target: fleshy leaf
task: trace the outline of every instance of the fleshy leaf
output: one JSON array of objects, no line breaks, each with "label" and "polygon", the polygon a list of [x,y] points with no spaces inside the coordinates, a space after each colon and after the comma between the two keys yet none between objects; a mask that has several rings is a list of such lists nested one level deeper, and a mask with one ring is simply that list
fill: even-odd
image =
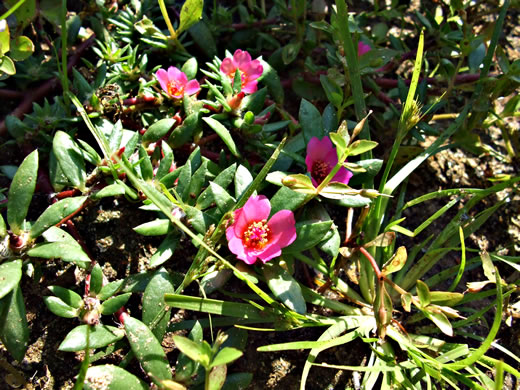
[{"label": "fleshy leaf", "polygon": [[[124,331],[116,327],[104,325],[98,325],[90,327],[89,338],[89,348],[95,349],[104,347],[117,341],[124,337]],[[58,348],[59,351],[73,352],[85,350],[87,346],[86,340],[87,336],[87,329],[90,325],[80,325],[70,331]]]}]

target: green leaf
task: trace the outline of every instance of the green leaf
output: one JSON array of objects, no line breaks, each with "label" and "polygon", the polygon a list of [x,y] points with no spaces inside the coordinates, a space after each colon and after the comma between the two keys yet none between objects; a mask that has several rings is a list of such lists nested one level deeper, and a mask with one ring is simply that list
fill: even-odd
[{"label": "green leaf", "polygon": [[449,336],[453,336],[453,329],[451,324],[449,320],[444,313],[440,312],[431,312],[426,309],[427,310],[423,310],[423,312],[427,318],[431,320],[443,333]]},{"label": "green leaf", "polygon": [[97,295],[101,290],[103,284],[104,274],[103,276],[103,271],[99,263],[96,263],[93,267],[91,271],[90,280],[90,290],[91,294]]},{"label": "green leaf", "polygon": [[0,301],[0,339],[9,352],[16,360],[21,361],[23,358],[27,349],[29,337],[29,332],[24,302],[20,285],[17,285],[9,294]]},{"label": "green leaf", "polygon": [[57,131],[53,139],[53,151],[63,172],[72,185],[76,188],[80,189],[82,192],[85,191],[86,174],[86,168],[84,159],[79,146],[70,135],[62,131]]},{"label": "green leaf", "polygon": [[302,99],[299,110],[299,121],[302,127],[303,131],[303,135],[306,145],[312,137],[316,137],[322,139],[325,135],[323,128],[323,124],[320,112],[318,110],[314,105],[305,99]]},{"label": "green leaf", "polygon": [[209,117],[205,117],[201,119],[203,119],[219,136],[229,149],[234,156],[239,157],[240,155],[237,149],[233,139],[230,133],[225,126],[218,121],[213,118]]},{"label": "green leaf", "polygon": [[32,257],[37,257],[49,259],[54,258],[60,258],[64,261],[69,262],[78,262],[87,263],[91,261],[88,255],[83,250],[80,245],[67,243],[68,242],[52,242],[48,243],[39,244],[29,250],[27,254]]},{"label": "green leaf", "polygon": [[263,272],[267,283],[270,289],[276,297],[280,299],[288,308],[300,314],[306,313],[307,309],[300,286],[284,268],[274,262],[268,262],[263,267]]},{"label": "green leaf", "polygon": [[418,297],[422,307],[426,307],[430,304],[431,300],[430,292],[428,287],[425,283],[420,280],[417,280],[417,285],[416,285]]},{"label": "green leaf", "polygon": [[410,293],[406,293],[401,295],[401,303],[405,311],[410,312],[411,310],[412,296]]},{"label": "green leaf", "polygon": [[314,222],[310,221],[304,221],[296,223],[296,229],[297,239],[290,245],[283,249],[283,253],[288,253],[301,252],[311,248],[318,244],[332,228],[333,221]]},{"label": "green leaf", "polygon": [[[194,374],[195,375],[200,367],[200,363],[195,361],[191,359],[185,354],[181,352],[178,357],[177,363],[175,369],[175,380],[179,382],[189,382]],[[188,336],[190,340],[200,344],[203,340],[203,329],[199,321],[196,321]]]},{"label": "green leaf", "polygon": [[299,208],[307,198],[306,194],[296,192],[284,186],[279,189],[271,199],[271,213],[273,214],[283,209],[289,210],[293,211]]},{"label": "green leaf", "polygon": [[98,299],[103,301],[111,297],[115,294],[120,291],[124,283],[123,279],[119,280],[117,280],[109,283],[103,286],[97,296]]},{"label": "green leaf", "polygon": [[271,67],[269,63],[260,58],[259,60],[263,67],[263,73],[259,80],[265,84],[268,88],[271,95],[276,103],[283,106],[284,98],[284,88],[282,87],[280,79],[275,69]]},{"label": "green leaf", "polygon": [[22,262],[19,258],[18,260],[3,262],[5,263],[0,264],[0,299],[2,299],[16,287],[21,279],[22,273]]},{"label": "green leaf", "polygon": [[364,139],[360,140],[356,140],[349,146],[348,150],[348,154],[349,156],[353,156],[361,154],[371,150],[377,146],[378,144],[377,142]]},{"label": "green leaf", "polygon": [[472,50],[468,57],[468,64],[471,72],[477,72],[482,64],[486,54],[486,45],[483,43],[479,44],[474,50]]},{"label": "green leaf", "polygon": [[200,363],[202,365],[207,369],[209,368],[212,353],[211,348],[206,347],[207,343],[202,342],[198,343],[187,338],[183,336],[175,335],[173,339],[177,348],[183,353],[193,360]]},{"label": "green leaf", "polygon": [[320,195],[326,198],[330,199],[334,199],[341,200],[350,196],[356,196],[361,192],[358,190],[356,190],[341,182],[330,182],[320,191]]},{"label": "green leaf", "polygon": [[39,236],[52,226],[57,224],[65,218],[78,211],[87,199],[86,195],[79,197],[73,197],[60,200],[47,208],[40,216],[32,226],[29,235],[31,239],[37,238]]},{"label": "green leaf", "polygon": [[142,320],[147,325],[152,324],[158,315],[163,314],[161,319],[156,324],[152,331],[158,340],[162,340],[171,316],[171,310],[164,310],[166,305],[164,301],[164,293],[174,293],[175,289],[172,281],[167,270],[161,267],[154,275],[147,286],[143,296]]},{"label": "green leaf", "polygon": [[388,275],[392,273],[396,272],[402,269],[406,263],[407,259],[407,252],[405,247],[401,245],[397,250],[395,254],[387,261],[383,267],[382,272],[384,275]]},{"label": "green leaf", "polygon": [[2,56],[4,57],[0,57],[0,77],[4,75],[1,74],[4,73],[9,76],[12,75],[16,74],[16,70],[14,62],[7,56]]},{"label": "green leaf", "polygon": [[156,180],[161,180],[166,174],[170,173],[170,168],[171,170],[174,158],[172,150],[166,142],[162,141],[161,146],[163,157],[160,162],[159,166],[156,172],[155,177]]},{"label": "green leaf", "polygon": [[105,301],[100,305],[100,310],[101,314],[105,315],[109,315],[113,314],[123,306],[126,304],[132,293],[127,293],[112,297]]},{"label": "green leaf", "polygon": [[13,234],[19,235],[22,231],[23,223],[26,217],[34,192],[37,180],[38,162],[38,150],[35,150],[25,158],[19,167],[12,181],[9,189],[7,207],[7,221]]},{"label": "green leaf", "polygon": [[222,348],[219,352],[215,357],[211,363],[211,367],[219,366],[223,364],[227,364],[238,359],[238,358],[244,354],[243,352],[238,350],[238,349],[230,347],[225,347],[227,348]]},{"label": "green leaf", "polygon": [[[98,325],[90,327],[88,347],[92,349],[101,348],[116,342],[124,337],[124,331],[121,329],[116,327],[98,324]],[[87,347],[87,330],[90,325],[80,325],[70,331],[58,348],[58,350],[68,352],[75,352],[85,350]]]},{"label": "green leaf", "polygon": [[253,181],[253,177],[248,169],[242,165],[239,165],[236,170],[234,179],[235,195],[235,199],[239,199]]},{"label": "green leaf", "polygon": [[338,85],[330,78],[325,75],[320,75],[320,82],[325,92],[330,103],[337,107],[339,107],[343,102],[343,89]]},{"label": "green leaf", "polygon": [[197,58],[195,57],[191,57],[184,63],[181,69],[182,72],[186,74],[187,77],[189,81],[190,80],[195,78],[198,70],[198,65]]},{"label": "green leaf", "polygon": [[283,47],[282,52],[282,59],[285,65],[287,65],[294,61],[299,53],[300,52],[301,44],[300,42],[291,42],[289,43]]},{"label": "green leaf", "polygon": [[126,317],[124,325],[131,348],[142,367],[155,380],[159,380],[172,379],[171,369],[164,351],[161,345],[152,332],[144,323],[132,317]]},{"label": "green leaf", "polygon": [[173,233],[167,235],[157,249],[157,250],[149,260],[149,267],[154,268],[162,264],[171,258],[176,248],[179,243],[180,239],[178,235]]},{"label": "green leaf", "polygon": [[43,298],[44,302],[51,312],[58,316],[66,318],[74,318],[78,316],[78,309],[66,304],[63,300],[57,297],[51,296],[44,296]]},{"label": "green leaf", "polygon": [[173,126],[175,124],[176,120],[172,118],[166,118],[156,122],[149,127],[147,131],[143,134],[142,140],[145,145],[152,142],[155,142],[164,137]]},{"label": "green leaf", "polygon": [[139,148],[139,156],[140,160],[139,167],[141,172],[141,176],[143,180],[149,181],[153,179],[153,167],[149,156],[143,144],[141,144]]},{"label": "green leaf", "polygon": [[227,365],[221,365],[220,366],[216,366],[212,368],[209,374],[208,379],[208,390],[221,390],[221,389],[225,382],[227,373]]},{"label": "green leaf", "polygon": [[4,56],[10,49],[10,33],[6,18],[2,20],[0,20],[0,58]]},{"label": "green leaf", "polygon": [[148,390],[149,386],[144,382],[132,374],[117,366],[108,364],[107,365],[93,366],[88,368],[84,385],[85,390],[99,390],[99,383],[102,383],[107,386],[103,389],[110,390]]},{"label": "green leaf", "polygon": [[303,174],[292,174],[290,175],[286,175],[281,181],[283,185],[289,188],[293,191],[304,194],[316,194],[316,189],[312,183],[311,179],[307,176]]},{"label": "green leaf", "polygon": [[74,308],[79,309],[83,304],[83,300],[80,295],[73,291],[69,289],[58,286],[49,286],[48,289],[65,303],[70,306]]},{"label": "green leaf", "polygon": [[139,234],[146,236],[151,236],[164,235],[170,232],[172,226],[169,219],[155,219],[155,220],[148,222],[142,224],[132,229]]},{"label": "green leaf", "polygon": [[105,187],[91,195],[91,199],[98,200],[107,197],[112,197],[125,194],[126,190],[124,186],[116,183],[115,183]]},{"label": "green leaf", "polygon": [[22,61],[30,57],[34,51],[35,48],[33,43],[28,37],[24,36],[17,36],[11,43],[11,49],[9,54],[11,58],[15,61]]},{"label": "green leaf", "polygon": [[181,9],[179,26],[176,32],[178,37],[178,35],[187,30],[192,26],[196,24],[202,17],[203,6],[204,0],[186,0]]},{"label": "green leaf", "polygon": [[224,213],[228,211],[235,205],[236,201],[227,191],[217,184],[211,181],[209,187],[202,193],[197,201],[196,207],[203,210],[211,206],[215,203],[220,212]]}]

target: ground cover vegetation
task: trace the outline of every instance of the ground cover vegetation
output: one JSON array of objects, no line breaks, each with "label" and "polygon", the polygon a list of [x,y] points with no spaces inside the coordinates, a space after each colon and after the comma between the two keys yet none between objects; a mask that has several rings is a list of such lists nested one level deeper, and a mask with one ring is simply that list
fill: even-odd
[{"label": "ground cover vegetation", "polygon": [[[233,1],[113,0],[7,0],[0,7],[1,186],[0,243],[0,366],[8,388],[141,389],[338,388],[363,389],[510,389],[519,387],[520,260],[518,250],[518,158],[519,72],[518,0],[488,1],[355,2],[315,0]],[[449,174],[459,154],[472,168]],[[266,359],[278,362],[272,373]]]}]

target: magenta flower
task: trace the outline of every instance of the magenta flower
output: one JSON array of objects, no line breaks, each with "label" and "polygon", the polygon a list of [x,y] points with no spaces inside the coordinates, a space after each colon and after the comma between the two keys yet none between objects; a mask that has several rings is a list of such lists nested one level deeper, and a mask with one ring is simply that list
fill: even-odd
[{"label": "magenta flower", "polygon": [[250,55],[248,52],[237,49],[232,58],[225,58],[220,66],[220,70],[229,77],[232,82],[235,76],[236,71],[238,68],[240,75],[242,84],[241,87],[241,91],[247,93],[254,93],[257,89],[257,79],[263,74],[263,67],[258,59],[252,60]]},{"label": "magenta flower", "polygon": [[358,57],[360,57],[364,54],[371,50],[371,47],[367,44],[361,41],[359,41],[358,44]]},{"label": "magenta flower", "polygon": [[[316,137],[311,138],[307,146],[307,155],[305,160],[307,168],[311,175],[312,184],[317,187],[323,181],[336,165],[338,161],[336,150],[328,136],[327,136],[320,140]],[[343,167],[341,167],[331,181],[347,184],[353,175],[350,171]]]},{"label": "magenta flower", "polygon": [[281,249],[291,244],[296,238],[295,219],[292,211],[288,210],[282,210],[276,213],[268,220],[271,209],[270,201],[263,195],[250,197],[243,207],[234,212],[234,223],[226,229],[226,236],[230,251],[247,264],[254,264],[258,257],[264,263],[273,258],[281,255]]},{"label": "magenta flower", "polygon": [[192,80],[188,81],[186,74],[175,67],[169,67],[167,71],[163,69],[159,69],[155,75],[164,91],[172,98],[179,99],[183,98],[184,94],[191,95],[196,93],[200,90],[200,86],[197,80]]}]

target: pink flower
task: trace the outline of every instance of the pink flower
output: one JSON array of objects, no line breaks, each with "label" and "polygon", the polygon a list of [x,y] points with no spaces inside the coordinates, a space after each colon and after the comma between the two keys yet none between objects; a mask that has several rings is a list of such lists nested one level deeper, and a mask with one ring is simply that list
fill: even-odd
[{"label": "pink flower", "polygon": [[240,74],[242,84],[241,87],[241,91],[248,93],[254,93],[257,89],[257,79],[263,74],[263,67],[258,59],[252,60],[250,55],[248,52],[237,49],[232,58],[226,58],[221,62],[220,71],[227,75],[233,82],[237,68]]},{"label": "pink flower", "polygon": [[281,210],[274,215],[268,220],[271,209],[270,201],[263,195],[250,197],[243,207],[234,212],[234,223],[226,229],[226,236],[230,251],[247,264],[254,264],[258,257],[264,263],[273,258],[281,255],[281,249],[291,244],[296,238],[295,219],[292,211],[288,210]]},{"label": "pink flower", "polygon": [[358,57],[360,57],[364,54],[371,50],[371,47],[367,44],[361,41],[359,41],[358,44]]},{"label": "pink flower", "polygon": [[169,67],[168,70],[160,69],[156,72],[156,76],[162,88],[171,98],[180,99],[186,94],[191,95],[196,93],[200,90],[200,86],[197,80],[192,80],[188,81],[186,74],[175,67]]},{"label": "pink flower", "polygon": [[[336,150],[328,136],[327,136],[320,140],[316,137],[311,138],[307,146],[307,155],[305,160],[307,168],[311,175],[312,182],[316,187],[323,181],[336,165],[338,161]],[[347,184],[353,175],[350,171],[343,167],[338,171],[331,181]]]}]

